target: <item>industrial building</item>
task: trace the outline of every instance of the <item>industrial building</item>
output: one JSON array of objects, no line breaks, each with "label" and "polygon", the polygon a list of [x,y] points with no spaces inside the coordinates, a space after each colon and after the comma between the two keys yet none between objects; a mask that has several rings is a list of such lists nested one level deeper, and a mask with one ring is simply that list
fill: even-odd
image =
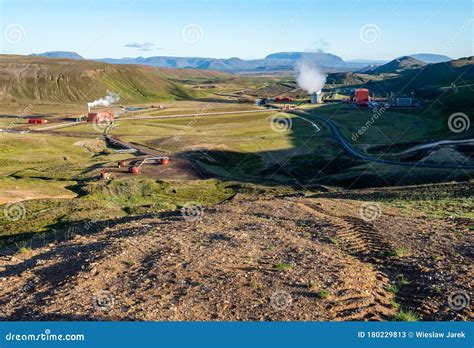
[{"label": "industrial building", "polygon": [[310,94],[310,102],[313,104],[321,104],[323,102],[322,99],[322,92],[321,91],[314,93]]},{"label": "industrial building", "polygon": [[360,88],[354,90],[353,96],[351,96],[352,101],[359,107],[368,107],[370,99],[369,98],[369,90],[364,88]]},{"label": "industrial building", "polygon": [[106,112],[92,113],[88,113],[88,117],[87,122],[93,122],[98,123],[109,122],[109,123],[113,122],[114,118],[114,114],[111,112],[110,112],[104,111]]},{"label": "industrial building", "polygon": [[391,100],[391,106],[394,107],[407,108],[418,107],[422,106],[419,100],[414,98],[413,95],[397,96]]},{"label": "industrial building", "polygon": [[294,99],[290,97],[284,96],[286,97],[278,96],[274,98],[275,102],[292,102]]},{"label": "industrial building", "polygon": [[396,98],[395,103],[396,106],[399,107],[411,107],[413,103],[413,98],[409,97],[399,97],[401,98]]},{"label": "industrial building", "polygon": [[29,118],[28,121],[29,124],[46,124],[47,122],[47,120],[43,118]]},{"label": "industrial building", "polygon": [[256,100],[255,103],[256,105],[261,106],[265,105],[269,100],[267,99],[269,98],[260,98]]}]

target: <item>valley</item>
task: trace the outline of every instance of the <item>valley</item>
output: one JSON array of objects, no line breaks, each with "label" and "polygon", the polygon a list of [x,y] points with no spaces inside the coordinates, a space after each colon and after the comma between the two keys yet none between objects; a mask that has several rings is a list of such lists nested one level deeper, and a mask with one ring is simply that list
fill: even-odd
[{"label": "valley", "polygon": [[[0,55],[0,210],[0,271],[2,279],[0,294],[4,320],[304,320],[468,320],[473,314],[469,307],[453,312],[446,304],[450,293],[472,290],[473,192],[474,159],[472,126],[453,132],[451,115],[472,115],[473,57],[439,63],[420,63],[414,58],[399,59],[371,70],[328,73],[320,103],[311,103],[311,94],[301,88],[290,71],[279,74],[237,74],[205,69],[170,69],[152,66],[30,56]],[[368,88],[372,105],[361,107],[349,99],[353,90]],[[395,93],[405,98],[412,93],[420,105],[407,107],[389,106]],[[119,101],[101,106],[110,95],[119,95]],[[105,296],[106,309],[96,303]],[[87,103],[98,103],[88,112]],[[161,160],[146,163],[147,157]],[[95,121],[102,114],[106,121]]]}]

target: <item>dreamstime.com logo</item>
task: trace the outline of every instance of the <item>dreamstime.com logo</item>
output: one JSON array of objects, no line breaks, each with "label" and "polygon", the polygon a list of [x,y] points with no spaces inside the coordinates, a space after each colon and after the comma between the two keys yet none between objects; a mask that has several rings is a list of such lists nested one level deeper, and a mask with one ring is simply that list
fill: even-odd
[{"label": "dreamstime.com logo", "polygon": [[455,311],[460,311],[469,306],[470,302],[470,297],[469,295],[466,291],[460,290],[452,292],[448,295],[448,304],[449,308]]},{"label": "dreamstime.com logo", "polygon": [[93,305],[96,310],[104,311],[108,311],[112,309],[114,305],[114,297],[112,293],[110,291],[102,290],[95,294],[93,298]]},{"label": "dreamstime.com logo", "polygon": [[198,110],[197,111],[192,120],[173,137],[174,142],[175,141],[180,141],[182,136],[183,136],[193,128],[197,123],[202,116],[209,112],[211,105],[209,102],[206,106]]},{"label": "dreamstime.com logo", "polygon": [[17,334],[10,332],[5,335],[5,340],[8,341],[22,341],[20,342],[27,341],[85,341],[85,334],[53,334],[50,329],[46,329],[43,333],[35,334]]},{"label": "dreamstime.com logo", "polygon": [[115,120],[113,119],[106,119],[98,120],[94,119],[92,123],[93,128],[98,132],[101,133],[106,133],[108,132],[116,126]]},{"label": "dreamstime.com logo", "polygon": [[183,41],[189,44],[195,44],[202,40],[204,36],[204,32],[201,26],[197,24],[190,24],[185,26],[182,30],[182,35]]},{"label": "dreamstime.com logo", "polygon": [[288,117],[282,117],[279,115],[275,115],[271,117],[270,122],[270,126],[273,131],[278,132],[285,132],[291,130],[292,126],[292,119]]},{"label": "dreamstime.com logo", "polygon": [[380,205],[378,203],[370,202],[366,202],[361,205],[361,206],[359,210],[359,214],[362,219],[367,222],[372,222],[376,220],[381,216],[382,212]]},{"label": "dreamstime.com logo", "polygon": [[4,38],[6,42],[13,44],[18,43],[24,40],[25,34],[25,30],[22,25],[16,24],[11,24],[7,26],[6,27],[4,31]]},{"label": "dreamstime.com logo", "polygon": [[380,39],[381,35],[381,31],[379,27],[375,24],[366,24],[360,28],[360,32],[359,33],[361,41],[365,43],[370,44],[374,43]]},{"label": "dreamstime.com logo", "polygon": [[18,203],[10,203],[5,205],[4,208],[4,215],[7,220],[14,222],[18,221],[22,219],[26,216],[26,209],[24,205],[20,202],[16,202]]},{"label": "dreamstime.com logo", "polygon": [[204,212],[204,207],[200,204],[196,202],[188,202],[183,205],[183,206],[181,210],[181,214],[187,223],[188,222],[195,222],[197,221],[203,216]]},{"label": "dreamstime.com logo", "polygon": [[17,109],[17,117],[7,126],[7,130],[8,129],[14,128],[17,124],[18,126],[19,121],[26,116],[31,112],[33,108],[33,104],[29,103],[26,107]]},{"label": "dreamstime.com logo", "polygon": [[270,303],[273,308],[278,311],[282,311],[288,307],[292,304],[292,299],[291,295],[287,292],[283,290],[279,290],[272,293],[272,294],[270,298]]},{"label": "dreamstime.com logo", "polygon": [[465,114],[461,112],[458,112],[451,115],[450,116],[448,120],[448,127],[450,131],[456,133],[460,133],[466,131],[470,128],[470,118]]}]

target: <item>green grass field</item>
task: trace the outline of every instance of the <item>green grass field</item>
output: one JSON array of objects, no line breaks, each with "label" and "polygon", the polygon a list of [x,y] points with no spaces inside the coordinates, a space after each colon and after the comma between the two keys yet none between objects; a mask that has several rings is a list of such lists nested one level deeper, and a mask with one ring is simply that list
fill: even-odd
[{"label": "green grass field", "polygon": [[[451,113],[444,113],[440,108],[430,108],[427,106],[421,109],[390,109],[380,112],[379,118],[373,118],[375,111],[369,108],[353,108],[343,104],[335,104],[314,109],[312,112],[329,119],[337,124],[346,138],[352,141],[353,145],[363,150],[374,148],[385,145],[395,144],[399,149],[403,149],[405,144],[422,143],[430,142],[442,139],[449,139],[454,140],[460,138],[465,138],[468,134],[459,135],[450,131],[448,127],[448,119]],[[351,139],[360,130],[366,125],[367,130],[355,140]]]},{"label": "green grass field", "polygon": [[[441,182],[470,179],[469,175],[461,171],[414,168],[362,162],[349,157],[323,125],[318,132],[307,122],[293,115],[274,111],[178,118],[131,120],[118,120],[111,132],[126,141],[137,143],[163,151],[171,156],[178,154],[186,156],[216,179],[183,181],[163,181],[140,176],[128,176],[105,182],[92,177],[100,168],[131,155],[117,154],[105,146],[101,133],[88,124],[58,129],[56,134],[27,133],[23,134],[0,133],[0,204],[21,201],[25,207],[27,220],[10,221],[0,214],[0,227],[3,236],[62,229],[89,221],[103,221],[133,215],[156,213],[179,208],[189,201],[195,201],[203,205],[214,204],[239,191],[252,192],[311,190],[321,184],[348,188]],[[430,141],[454,135],[447,133],[443,109],[433,107],[429,112],[425,110],[387,111],[353,144],[366,153],[387,156],[414,143]],[[456,208],[470,206],[464,196],[444,194],[433,200],[430,196],[402,197],[381,200],[404,210],[432,211],[435,216],[448,211],[448,216],[467,216],[465,210]],[[373,110],[349,109],[342,104],[334,105],[308,106],[304,108],[334,121],[348,139],[372,116]],[[168,103],[165,110],[153,112],[165,114],[217,112],[255,109],[253,105],[189,101]],[[15,118],[0,118],[1,125],[7,125]]]}]

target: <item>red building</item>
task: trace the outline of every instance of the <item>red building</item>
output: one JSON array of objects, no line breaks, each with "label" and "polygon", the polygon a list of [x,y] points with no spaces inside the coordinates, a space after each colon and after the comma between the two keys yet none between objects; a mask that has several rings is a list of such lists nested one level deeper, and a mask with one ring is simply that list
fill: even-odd
[{"label": "red building", "polygon": [[369,93],[368,89],[361,88],[355,90],[355,102],[357,106],[362,107],[368,107],[369,103]]},{"label": "red building", "polygon": [[110,112],[100,112],[98,113],[88,113],[88,122],[102,123],[103,122],[113,122],[114,118],[114,114]]},{"label": "red building", "polygon": [[293,98],[289,97],[285,97],[277,96],[279,97],[275,97],[275,102],[292,102],[293,100]]},{"label": "red building", "polygon": [[28,121],[29,124],[43,124],[47,123],[47,120],[43,118],[29,118]]}]

